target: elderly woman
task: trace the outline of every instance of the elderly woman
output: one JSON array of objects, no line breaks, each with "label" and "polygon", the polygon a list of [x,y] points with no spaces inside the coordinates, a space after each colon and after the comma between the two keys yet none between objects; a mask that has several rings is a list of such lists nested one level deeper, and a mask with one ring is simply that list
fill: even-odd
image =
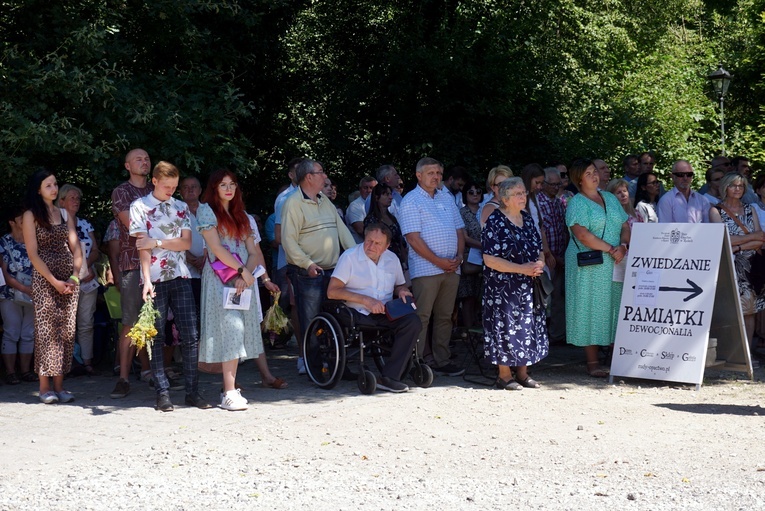
[{"label": "elderly woman", "polygon": [[86,373],[91,376],[95,376],[99,374],[92,366],[93,352],[93,339],[94,319],[99,287],[93,265],[99,258],[99,251],[94,232],[93,226],[86,219],[76,216],[80,208],[82,197],[82,189],[70,184],[65,184],[59,190],[56,205],[65,210],[74,219],[77,233],[83,252],[84,261],[79,275],[80,283],[76,323],[77,341],[79,345]]},{"label": "elderly woman", "polygon": [[660,183],[656,174],[652,172],[647,172],[639,176],[636,185],[636,189],[634,203],[635,210],[641,222],[648,223],[658,223],[658,218],[656,210],[660,189]]},{"label": "elderly woman", "polygon": [[739,173],[728,173],[722,180],[719,187],[721,201],[709,209],[710,222],[725,224],[729,234],[734,258],[736,277],[747,336],[750,343],[754,343],[755,314],[765,310],[765,293],[761,275],[763,267],[755,268],[751,265],[756,251],[762,248],[765,238],[756,213],[751,205],[742,203],[741,199],[746,190],[747,180]]},{"label": "elderly woman", "polygon": [[[584,347],[587,361],[587,370],[590,376],[601,378],[608,376],[608,369],[601,367],[598,357],[600,346],[610,346],[614,341],[622,287],[612,280],[614,263],[619,263],[627,253],[630,231],[628,217],[618,199],[611,193],[598,190],[599,178],[595,167],[590,160],[576,159],[569,170],[571,182],[577,186],[579,193],[570,199],[566,212],[566,222],[571,235],[566,254],[566,311],[567,341],[571,344]],[[602,263],[580,266],[577,254],[590,251],[599,252],[602,257]]]},{"label": "elderly woman", "polygon": [[485,225],[488,217],[495,209],[499,207],[499,203],[496,197],[499,185],[504,181],[514,176],[511,169],[504,165],[500,165],[490,170],[486,183],[487,193],[491,192],[491,194],[486,202],[482,204],[478,214],[480,222],[482,229]]},{"label": "elderly woman", "polygon": [[610,180],[606,188],[606,190],[614,195],[622,206],[625,212],[628,216],[628,221],[630,229],[635,222],[642,222],[642,221],[635,210],[630,199],[629,192],[629,183],[624,179],[619,178]]},{"label": "elderly woman", "polygon": [[533,304],[533,279],[543,273],[544,261],[541,239],[529,214],[525,209],[528,194],[521,178],[511,177],[499,186],[496,194],[501,206],[492,212],[481,235],[484,264],[483,324],[485,335],[485,354],[492,363],[498,366],[499,374],[494,386],[500,389],[521,390],[525,387],[538,388],[539,384],[528,375],[527,368],[547,356],[549,347],[544,306]]}]

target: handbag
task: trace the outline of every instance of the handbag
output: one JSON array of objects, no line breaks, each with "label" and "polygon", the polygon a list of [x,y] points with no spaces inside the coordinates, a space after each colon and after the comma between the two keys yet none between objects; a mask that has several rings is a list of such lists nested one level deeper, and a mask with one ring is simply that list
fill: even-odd
[{"label": "handbag", "polygon": [[[577,257],[577,264],[579,267],[583,267],[603,264],[603,253],[599,250],[592,250],[583,252],[579,251],[576,255]],[[572,233],[571,238],[574,242],[578,250],[581,250],[581,248],[576,240],[576,236]],[[607,208],[605,199],[603,199],[604,210],[606,215],[606,222],[607,220]],[[600,238],[602,239],[605,234],[606,225],[604,224],[603,232]]]},{"label": "handbag", "polygon": [[[210,261],[208,253],[208,260],[215,274],[219,277],[223,284],[225,284],[239,275],[238,270],[230,267],[218,259],[214,261]],[[244,264],[239,256],[235,253],[231,253],[232,257],[236,260],[244,267]]]},{"label": "handbag", "polygon": [[553,283],[544,271],[539,277],[533,277],[533,286],[532,290],[533,296],[533,302],[534,308],[540,308],[545,309],[548,307],[553,289]]}]

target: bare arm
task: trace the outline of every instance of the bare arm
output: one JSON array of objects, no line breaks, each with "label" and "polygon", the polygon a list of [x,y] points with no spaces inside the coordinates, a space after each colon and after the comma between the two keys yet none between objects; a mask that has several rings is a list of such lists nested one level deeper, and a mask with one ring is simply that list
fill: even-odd
[{"label": "bare arm", "polygon": [[79,276],[83,261],[83,255],[79,238],[76,231],[76,221],[74,215],[67,215],[68,239],[68,243],[70,250],[73,255],[73,276]]},{"label": "bare arm", "polygon": [[[760,249],[765,241],[765,233],[760,230],[759,222],[756,214],[753,214],[753,219],[755,228],[754,232],[744,235],[729,235],[731,247],[741,247],[737,250],[734,249],[734,253],[743,250],[755,250]],[[709,213],[709,219],[711,223],[721,223],[723,222],[719,211],[715,208],[710,208]]]},{"label": "bare arm", "polygon": [[515,263],[494,255],[483,254],[483,259],[486,266],[499,272],[508,273],[517,273],[533,277],[539,276],[542,272],[544,268],[544,253],[540,252],[537,261],[521,264]]},{"label": "bare arm", "polygon": [[385,312],[384,304],[380,301],[371,297],[350,291],[346,287],[342,281],[332,276],[330,280],[327,291],[327,297],[330,299],[348,301],[360,303],[373,314],[381,314]]},{"label": "bare arm", "polygon": [[[180,237],[176,238],[162,239],[162,248],[167,250],[179,252],[188,251],[191,247],[191,231],[187,229],[182,229]],[[136,237],[136,247],[139,251],[150,250],[158,246],[157,239],[149,238],[146,233],[141,233],[133,236]]]},{"label": "bare arm", "polygon": [[23,216],[22,230],[25,244],[30,261],[37,272],[44,278],[61,294],[65,294],[69,288],[65,282],[55,278],[50,270],[42,260],[39,255],[35,229],[36,229],[36,223],[33,215],[31,211],[26,211]]}]

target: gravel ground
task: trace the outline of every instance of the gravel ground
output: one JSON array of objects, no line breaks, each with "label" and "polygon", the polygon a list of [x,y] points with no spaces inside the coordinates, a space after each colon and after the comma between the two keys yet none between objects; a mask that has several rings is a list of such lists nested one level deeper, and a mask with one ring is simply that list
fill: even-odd
[{"label": "gravel ground", "polygon": [[[634,380],[612,384],[585,376],[581,351],[557,346],[547,360],[532,372],[544,387],[516,392],[493,390],[455,378],[438,377],[430,389],[413,388],[408,394],[360,396],[354,382],[341,382],[335,390],[323,391],[295,374],[293,350],[270,352],[272,372],[289,380],[290,388],[280,391],[262,388],[252,361],[240,367],[240,381],[251,404],[249,411],[199,410],[183,406],[183,391],[171,393],[177,409],[171,414],[154,411],[154,392],[144,383],[132,382],[133,392],[123,401],[108,398],[115,381],[111,376],[68,379],[65,386],[76,395],[75,403],[45,406],[37,401],[36,384],[0,387],[0,421],[2,460],[0,467],[0,510],[136,510],[299,509],[388,510],[432,508],[478,510],[515,508],[549,510],[756,510],[765,509],[764,370],[756,370],[754,383],[737,373],[709,372],[700,392],[681,384]],[[201,375],[201,391],[213,402],[220,384],[215,376]]]}]

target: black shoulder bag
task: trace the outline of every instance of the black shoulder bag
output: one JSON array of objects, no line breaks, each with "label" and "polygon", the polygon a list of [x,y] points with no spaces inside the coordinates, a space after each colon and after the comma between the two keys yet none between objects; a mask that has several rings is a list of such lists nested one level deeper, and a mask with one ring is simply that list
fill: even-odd
[{"label": "black shoulder bag", "polygon": [[[603,264],[603,252],[599,250],[590,250],[592,251],[578,252],[577,255],[577,263],[579,267],[582,267]],[[575,242],[578,250],[582,250],[581,249],[576,240],[576,236],[572,233],[571,239]],[[607,207],[605,198],[603,198],[604,209],[606,216],[605,222],[607,222]],[[605,234],[606,224],[604,223],[603,233],[601,236],[601,240]]]}]

